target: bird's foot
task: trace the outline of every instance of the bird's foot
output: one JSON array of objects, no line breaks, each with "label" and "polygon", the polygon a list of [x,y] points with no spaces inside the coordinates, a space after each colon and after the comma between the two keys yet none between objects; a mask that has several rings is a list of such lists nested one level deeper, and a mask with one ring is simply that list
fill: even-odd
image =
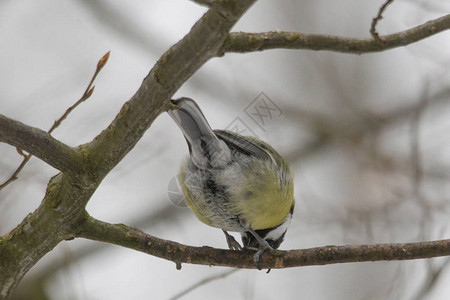
[{"label": "bird's foot", "polygon": [[243,249],[241,245],[236,241],[234,237],[224,230],[223,229],[224,234],[225,234],[228,246],[230,250],[239,251]]},{"label": "bird's foot", "polygon": [[268,241],[263,240],[263,242],[261,242],[257,251],[254,255],[254,260],[255,266],[256,266],[258,270],[262,270],[262,269],[259,264],[259,260],[261,255],[263,254],[265,250],[273,250],[273,248],[266,242]]}]

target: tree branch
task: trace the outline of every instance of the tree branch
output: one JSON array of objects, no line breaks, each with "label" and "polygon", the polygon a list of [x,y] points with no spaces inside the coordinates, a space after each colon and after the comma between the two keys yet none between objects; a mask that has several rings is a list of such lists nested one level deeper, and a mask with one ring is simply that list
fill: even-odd
[{"label": "tree branch", "polygon": [[[95,71],[88,85],[80,99],[71,106],[65,112],[59,119],[55,121],[51,128],[46,132],[51,134],[67,117],[75,108],[83,102],[87,100],[92,94],[95,87],[92,86],[95,79],[108,60],[110,51],[100,59],[98,63]],[[22,162],[16,170],[4,183],[0,184],[0,190],[2,189],[18,178],[18,175],[33,155],[32,153],[25,155],[19,147],[17,150],[24,158]]]},{"label": "tree branch", "polygon": [[379,35],[377,31],[376,32],[376,27],[378,23],[383,17],[382,15],[385,10],[393,1],[394,0],[386,0],[386,2],[380,7],[378,11],[377,16],[372,19],[370,30],[370,33],[374,39],[381,40],[382,40]]},{"label": "tree branch", "polygon": [[[207,247],[193,247],[154,237],[141,231],[122,224],[110,224],[88,217],[83,230],[79,233],[78,237],[111,243],[129,248],[172,261],[178,264],[184,263],[252,269],[256,268],[253,259],[254,251],[249,250],[237,251],[218,249]],[[279,269],[304,266],[334,264],[339,263],[377,261],[408,260],[444,256],[450,256],[450,239],[425,242],[364,245],[328,246],[307,249],[284,251],[275,250],[271,253],[264,253],[261,257],[260,266],[264,268]]]},{"label": "tree branch", "polygon": [[[11,176],[6,180],[2,183],[0,185],[0,190],[1,190],[17,179],[19,174],[28,162],[32,157],[31,153],[27,155],[25,155],[21,163]],[[20,149],[18,148],[17,148],[18,150]]]},{"label": "tree branch", "polygon": [[64,240],[73,238],[77,229],[84,221],[86,200],[95,192],[97,185],[85,180],[79,176],[75,183],[74,178],[64,173],[61,173],[51,178],[47,188],[45,196],[41,204],[34,212],[29,214],[13,231],[0,238],[0,299],[7,299],[14,290],[22,278],[29,270],[33,266],[47,253],[53,249],[57,244]]},{"label": "tree branch", "polygon": [[79,152],[59,141],[55,139],[49,134],[37,128],[32,127],[2,115],[0,115],[0,142],[7,143],[13,146],[24,150],[34,155],[60,171],[65,172],[79,172],[83,167],[82,156]]},{"label": "tree branch", "polygon": [[[104,243],[93,243],[80,249],[70,255],[70,262],[63,258],[53,261],[51,265],[49,265],[44,268],[40,268],[34,272],[21,284],[24,289],[24,292],[28,291],[28,287],[42,285],[44,285],[44,282],[66,267],[69,264],[75,264],[84,259],[93,255],[97,255],[109,247],[115,247],[115,245]],[[184,214],[188,214],[187,210],[178,209],[174,209],[173,204],[166,203],[167,205],[149,214],[147,213],[141,216],[137,216],[133,218],[132,226],[139,228],[149,228],[157,226],[168,226],[176,220],[179,220]],[[22,294],[23,295],[22,299],[33,299],[32,295]],[[158,200],[163,201],[164,199],[153,199],[153,201],[158,202]]]},{"label": "tree branch", "polygon": [[92,94],[94,90],[95,86],[93,86],[94,81],[109,59],[110,51],[109,51],[98,61],[96,69],[89,83],[80,99],[75,102],[71,107],[69,107],[59,119],[55,121],[51,128],[49,129],[48,133],[52,133],[67,117],[73,110],[83,102],[87,100]]},{"label": "tree branch", "polygon": [[5,142],[30,152],[50,164],[64,171],[84,167],[80,172],[58,174],[50,180],[45,198],[38,209],[27,217],[8,235],[0,239],[0,298],[8,298],[24,275],[44,255],[63,240],[76,236],[85,221],[85,206],[106,174],[131,150],[158,115],[170,107],[170,99],[179,87],[209,59],[220,54],[220,48],[231,28],[246,10],[253,4],[255,0],[223,1],[220,11],[212,7],[193,27],[183,39],[168,50],[158,61],[131,100],[125,103],[113,122],[90,143],[79,146],[77,151],[59,142],[43,131],[0,116],[0,142]]},{"label": "tree branch", "polygon": [[220,49],[231,28],[248,8],[253,4],[255,0],[240,1],[224,1],[221,5],[220,9],[210,8],[183,39],[169,49],[159,60],[144,80],[141,86],[129,102],[125,103],[113,122],[98,136],[90,143],[85,145],[93,169],[100,178],[104,176],[131,150],[158,115],[171,107],[169,99],[187,79],[195,73],[206,61],[221,54]]},{"label": "tree branch", "polygon": [[221,273],[205,278],[198,282],[190,286],[169,299],[170,300],[176,300],[181,298],[192,291],[201,287],[207,284],[208,283],[216,280],[225,278],[230,275],[240,270],[238,269],[232,269]]},{"label": "tree branch", "polygon": [[[219,1],[194,25],[189,33],[162,56],[144,80],[137,92],[123,107],[111,124],[90,143],[79,146],[77,151],[52,138],[49,134],[0,115],[0,142],[5,142],[31,153],[64,172],[50,179],[45,197],[38,209],[27,217],[10,234],[0,238],[0,297],[8,298],[25,273],[61,241],[75,237],[82,237],[124,246],[175,262],[178,266],[182,263],[203,264],[244,268],[255,268],[253,261],[253,250],[235,251],[216,249],[209,247],[192,247],[156,238],[124,225],[113,225],[93,219],[85,211],[85,206],[103,178],[136,144],[158,115],[171,107],[169,100],[179,87],[207,61],[226,52],[244,52],[276,48],[306,48],[358,53],[376,51],[377,47],[391,48],[400,43],[407,44],[413,42],[405,38],[421,39],[449,28],[450,20],[448,16],[407,31],[389,36],[386,42],[346,39],[323,36],[307,36],[296,33],[267,33],[280,40],[264,39],[264,34],[248,35],[244,33],[228,34],[231,28],[246,10],[253,4],[254,0]],[[261,266],[277,268],[362,261],[414,259],[450,255],[450,240],[420,243],[349,246],[329,246],[310,249],[265,253],[261,258]],[[317,42],[323,39],[328,43],[326,47]],[[362,47],[365,43],[373,46],[368,50]],[[334,49],[340,49],[338,43],[344,43],[340,51]],[[356,47],[348,41],[356,41]]]},{"label": "tree branch", "polygon": [[367,39],[357,39],[326,35],[304,34],[296,32],[290,32],[280,31],[261,33],[248,33],[240,32],[230,33],[225,42],[222,49],[223,53],[230,52],[235,52],[242,53],[267,50],[272,49],[296,49],[323,50],[346,53],[361,54],[377,52],[408,45],[426,38],[443,31],[450,29],[450,14],[440,18],[430,21],[418,26],[398,33],[382,36],[378,39],[373,38]]}]

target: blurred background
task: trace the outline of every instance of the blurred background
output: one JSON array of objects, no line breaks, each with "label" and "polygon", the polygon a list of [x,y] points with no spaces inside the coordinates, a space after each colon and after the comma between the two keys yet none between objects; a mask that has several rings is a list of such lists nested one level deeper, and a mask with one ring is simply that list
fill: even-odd
[{"label": "blurred background", "polygon": [[[450,237],[450,186],[450,32],[444,32],[409,46],[380,53],[358,55],[296,50],[275,50],[246,54],[230,54],[210,60],[175,94],[196,99],[213,128],[239,128],[268,142],[288,159],[295,174],[296,208],[293,221],[281,249],[292,249],[331,245],[424,241]],[[95,0],[63,1],[50,0],[34,1],[2,0],[0,4],[0,113],[46,131],[81,96],[93,73],[97,62],[107,51],[112,51],[109,61],[96,80],[94,95],[74,111],[52,135],[71,146],[88,142],[108,126],[121,107],[134,93],[158,58],[189,31],[207,9],[187,0],[150,1],[117,1]],[[239,270],[230,274],[229,269],[184,264],[178,272],[174,263],[117,246],[80,239],[61,243],[28,273],[17,290],[16,299],[170,299],[200,281],[224,275],[183,295],[182,299],[216,298],[225,299],[450,299],[450,258],[395,262],[357,263],[273,270],[269,274],[253,270]],[[187,208],[173,203],[166,191],[188,149],[181,133],[167,114],[160,115],[138,144],[105,179],[88,204],[87,211],[100,220],[137,227],[152,235],[190,245],[227,248],[223,233],[199,222]],[[232,30],[251,32],[283,30],[361,38],[368,38],[371,21],[383,1],[344,0],[340,1],[257,1]],[[33,157],[15,182],[0,191],[0,235],[6,234],[37,208],[44,195],[47,182],[57,171]],[[389,6],[377,28],[381,35],[398,32],[450,13],[450,2],[437,0],[398,0]],[[14,147],[0,143],[0,182],[7,180],[22,160]]]}]

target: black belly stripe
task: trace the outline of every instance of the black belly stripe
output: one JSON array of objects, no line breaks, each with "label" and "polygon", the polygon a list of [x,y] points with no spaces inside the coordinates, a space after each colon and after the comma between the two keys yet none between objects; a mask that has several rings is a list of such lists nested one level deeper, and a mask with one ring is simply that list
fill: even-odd
[{"label": "black belly stripe", "polygon": [[216,198],[222,198],[225,200],[227,200],[229,196],[228,192],[225,186],[217,184],[209,173],[207,179],[204,183],[203,190],[204,188],[204,193],[209,194]]}]

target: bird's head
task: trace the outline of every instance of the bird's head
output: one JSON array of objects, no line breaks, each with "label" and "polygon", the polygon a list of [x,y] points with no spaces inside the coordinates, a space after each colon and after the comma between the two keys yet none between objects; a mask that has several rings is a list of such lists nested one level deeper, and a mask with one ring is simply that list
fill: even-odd
[{"label": "bird's head", "polygon": [[[255,230],[256,233],[263,239],[274,249],[278,249],[283,241],[288,228],[291,222],[292,217],[294,208],[293,204],[290,209],[288,214],[283,221],[283,222],[276,226],[267,229]],[[259,244],[257,240],[249,231],[241,233],[243,245],[246,248],[254,248],[259,249]]]}]

